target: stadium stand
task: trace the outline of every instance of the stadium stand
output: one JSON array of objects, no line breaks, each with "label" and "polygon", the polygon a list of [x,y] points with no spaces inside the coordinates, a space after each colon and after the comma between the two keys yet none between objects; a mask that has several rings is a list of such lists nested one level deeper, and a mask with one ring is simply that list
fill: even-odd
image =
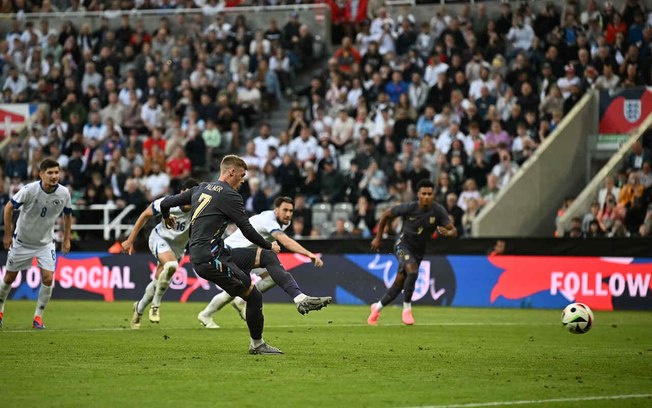
[{"label": "stadium stand", "polygon": [[[30,103],[40,107],[23,132],[8,132],[2,145],[3,200],[35,175],[36,162],[53,155],[65,169],[62,184],[70,187],[79,209],[98,204],[115,204],[117,211],[133,204],[133,217],[151,200],[174,190],[185,176],[212,177],[220,157],[229,152],[241,153],[250,167],[250,182],[241,189],[249,211],[267,210],[276,195],[302,196],[311,211],[309,220],[302,216],[296,236],[369,236],[382,210],[395,203],[411,200],[414,183],[424,176],[438,182],[437,199],[444,205],[454,197],[455,223],[467,237],[483,211],[520,171],[588,90],[652,85],[652,16],[639,0],[612,2],[522,3],[518,2],[384,7],[382,2],[327,1],[311,15],[303,1],[113,1],[44,1],[2,2],[3,12],[14,16],[1,24],[0,65],[3,104]],[[264,6],[273,8],[282,3],[284,20],[234,12],[238,6]],[[322,47],[315,26],[320,21],[331,21],[324,35],[331,35],[333,51],[325,64],[319,58]],[[650,184],[648,144],[636,166],[623,169]],[[99,223],[92,213],[77,211],[77,223]],[[46,15],[59,11],[67,12],[55,23]],[[132,8],[142,11],[147,18],[130,18]],[[640,205],[647,209],[650,194],[642,193]]]}]

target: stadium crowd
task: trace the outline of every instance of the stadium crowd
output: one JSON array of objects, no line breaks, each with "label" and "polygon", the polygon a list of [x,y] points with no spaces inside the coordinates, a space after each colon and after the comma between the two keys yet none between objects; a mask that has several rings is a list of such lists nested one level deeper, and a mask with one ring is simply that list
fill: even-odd
[{"label": "stadium crowd", "polygon": [[[44,18],[38,26],[15,19],[0,45],[3,102],[48,103],[52,114],[39,113],[25,140],[13,134],[4,164],[4,200],[35,174],[35,166],[43,157],[54,156],[65,169],[62,184],[70,186],[77,205],[97,203],[136,204],[139,209],[153,199],[174,191],[189,174],[209,174],[217,157],[231,151],[240,152],[250,168],[249,180],[241,190],[248,212],[268,210],[275,197],[284,195],[296,198],[293,236],[370,237],[376,226],[378,212],[392,203],[411,200],[417,180],[430,177],[437,186],[436,199],[447,208],[461,236],[469,235],[472,222],[514,175],[589,88],[612,89],[652,84],[652,18],[637,0],[627,0],[619,11],[610,3],[588,2],[584,11],[572,2],[562,6],[549,3],[537,14],[526,4],[502,3],[500,16],[490,17],[482,2],[451,16],[442,6],[420,23],[412,14],[391,16],[383,6],[351,15],[350,2],[329,2],[337,47],[324,70],[303,89],[293,84],[293,71],[312,64],[314,37],[295,13],[283,24],[270,20],[267,29],[252,30],[242,14],[232,21],[217,11],[211,24],[182,14],[162,18],[154,32],[123,14],[118,30],[109,29],[107,20],[94,32],[87,23],[64,23],[61,30],[53,30]],[[287,127],[275,133],[262,114],[288,95],[292,95]],[[626,170],[627,177],[650,183],[648,146],[642,146],[644,158]],[[652,221],[648,215],[630,227],[633,234],[642,234]],[[623,200],[623,220],[628,206],[647,205],[652,195],[641,192],[639,203]],[[118,8],[139,2],[113,2],[110,6]],[[317,211],[335,214],[323,219],[315,216]],[[589,221],[581,234],[589,235]],[[607,224],[597,224],[608,235]],[[161,8],[174,2],[160,1]]]}]

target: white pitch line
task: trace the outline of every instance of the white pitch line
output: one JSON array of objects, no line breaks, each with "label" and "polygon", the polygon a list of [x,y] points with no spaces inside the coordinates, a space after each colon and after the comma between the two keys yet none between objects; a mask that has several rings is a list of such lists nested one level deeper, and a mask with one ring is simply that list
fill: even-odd
[{"label": "white pitch line", "polygon": [[[415,325],[415,327],[454,326],[561,326],[556,324],[498,322],[443,322],[439,323],[422,323]],[[365,323],[357,323],[343,324],[329,323],[331,324],[319,325],[266,325],[265,329],[278,328],[292,328],[296,329],[318,327],[370,327]],[[44,330],[47,332],[91,332],[114,331],[138,331],[125,327],[105,327],[101,328],[58,329],[54,328]],[[0,333],[34,333],[40,331],[32,329],[0,329]],[[194,330],[201,329],[198,324],[197,328],[188,326],[182,327],[160,327],[161,330]],[[384,324],[380,324],[379,327],[399,327],[404,325],[400,323],[388,323]],[[228,328],[233,328],[240,327],[234,325]],[[149,331],[146,328],[142,331]]]},{"label": "white pitch line", "polygon": [[613,400],[651,398],[652,394],[626,394],[622,395],[602,396],[575,397],[533,400],[502,401],[469,403],[458,404],[440,405],[433,405],[414,407],[409,408],[462,408],[485,407],[510,406],[517,405],[525,405],[540,404],[573,402],[590,401]]}]

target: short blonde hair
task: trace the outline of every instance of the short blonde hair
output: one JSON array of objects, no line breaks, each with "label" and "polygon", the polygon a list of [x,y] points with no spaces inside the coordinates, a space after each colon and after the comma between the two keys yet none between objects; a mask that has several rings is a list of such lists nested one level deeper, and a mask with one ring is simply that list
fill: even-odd
[{"label": "short blonde hair", "polygon": [[221,160],[220,171],[222,174],[226,171],[234,167],[238,167],[247,170],[247,164],[243,159],[236,155],[227,155]]}]

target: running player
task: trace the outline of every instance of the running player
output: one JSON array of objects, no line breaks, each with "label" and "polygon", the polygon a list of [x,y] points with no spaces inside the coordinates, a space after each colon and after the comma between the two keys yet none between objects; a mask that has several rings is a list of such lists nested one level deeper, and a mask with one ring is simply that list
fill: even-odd
[{"label": "running player", "polygon": [[[249,354],[283,354],[280,350],[266,343],[262,336],[264,323],[262,293],[252,284],[249,272],[255,267],[262,266],[267,270],[278,285],[292,297],[297,306],[297,310],[302,314],[321,309],[332,301],[332,297],[309,297],[302,293],[292,275],[285,271],[276,255],[281,250],[277,242],[271,243],[260,236],[251,225],[245,214],[243,200],[236,190],[242,185],[246,172],[247,165],[240,157],[233,155],[226,155],[221,162],[219,181],[202,184],[183,193],[165,198],[160,205],[162,215],[168,228],[174,226],[174,220],[169,213],[170,208],[177,206],[192,205],[191,230],[189,245],[190,258],[196,273],[201,277],[218,285],[233,297],[239,296],[247,301],[246,319],[250,335]],[[229,222],[233,221],[242,232],[244,236],[260,248],[240,248],[232,249],[225,247],[222,236]]]},{"label": "running player", "polygon": [[404,297],[402,319],[403,323],[407,325],[415,324],[411,309],[411,301],[419,271],[419,266],[424,256],[427,239],[432,237],[435,231],[440,235],[448,237],[457,237],[457,232],[446,211],[441,205],[433,202],[435,186],[433,182],[427,179],[423,179],[417,183],[417,193],[418,201],[397,205],[387,210],[382,214],[376,236],[371,243],[371,248],[376,251],[380,250],[382,236],[385,226],[397,217],[402,217],[403,227],[395,246],[395,252],[399,265],[395,280],[380,301],[371,305],[371,312],[367,320],[369,325],[377,325],[381,309],[392,302],[399,294],[403,290]]},{"label": "running player", "polygon": [[[265,211],[249,218],[250,223],[259,234],[269,242],[277,241],[287,249],[310,258],[316,267],[323,267],[323,262],[319,256],[309,251],[283,232],[290,226],[294,210],[294,201],[288,197],[278,197],[274,203],[274,210]],[[213,328],[220,327],[213,321],[212,316],[226,305],[233,301],[232,305],[239,313],[242,319],[246,321],[246,302],[240,297],[234,298],[224,291],[214,297],[204,310],[198,314],[198,320],[207,328]],[[264,268],[255,268],[250,272],[262,278],[254,285],[262,294],[277,285]],[[255,248],[256,246],[249,241],[239,229],[224,240],[225,245],[231,248]]]},{"label": "running player", "polygon": [[[64,213],[64,232],[61,250],[65,254],[70,251],[70,238],[72,218],[71,198],[68,189],[59,185],[60,166],[54,159],[44,159],[39,166],[40,181],[34,181],[21,188],[4,208],[4,218],[5,230],[3,242],[5,249],[9,250],[7,258],[6,273],[0,285],[0,329],[3,325],[4,305],[12,285],[19,271],[31,268],[33,258],[36,258],[42,279],[32,325],[36,329],[45,329],[42,317],[53,291],[53,279],[56,263],[56,253],[54,241],[54,227],[60,214]],[[21,209],[14,234],[13,211]]]},{"label": "running player", "polygon": [[[151,323],[160,323],[160,303],[164,294],[167,290],[171,279],[179,266],[179,262],[183,256],[188,242],[191,210],[191,205],[180,207],[175,207],[170,210],[170,215],[175,217],[175,229],[169,229],[161,221],[151,232],[149,238],[149,247],[151,252],[157,259],[157,266],[154,279],[149,283],[141,300],[134,303],[132,318],[130,322],[132,329],[139,329],[143,312],[150,302],[149,317]],[[129,237],[122,243],[122,247],[125,252],[131,255],[134,250],[133,243],[139,232],[152,216],[160,214],[160,204],[163,198],[156,200],[142,212],[130,233]],[[198,185],[197,180],[189,179],[182,184],[182,192]]]}]

